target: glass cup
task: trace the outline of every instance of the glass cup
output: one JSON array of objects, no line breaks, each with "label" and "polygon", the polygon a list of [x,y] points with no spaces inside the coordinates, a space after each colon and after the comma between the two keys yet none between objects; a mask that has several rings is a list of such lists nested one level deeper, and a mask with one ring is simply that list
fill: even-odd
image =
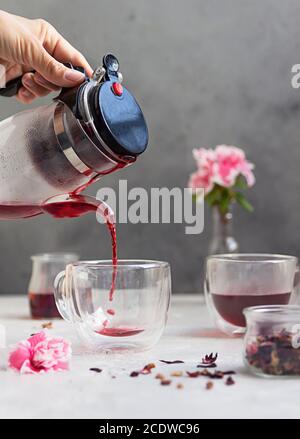
[{"label": "glass cup", "polygon": [[55,297],[57,306],[63,318],[73,324],[85,345],[92,350],[101,351],[122,351],[130,350],[139,351],[151,348],[159,340],[165,327],[166,323],[171,291],[171,283],[170,266],[166,262],[142,260],[119,260],[117,266],[110,261],[80,261],[69,265],[55,279]]},{"label": "glass cup", "polygon": [[60,316],[55,303],[54,292],[54,286],[53,286],[55,278],[60,271],[65,268],[67,264],[74,262],[78,260],[78,255],[74,253],[44,253],[31,256],[33,267],[28,289],[28,293],[30,309],[32,318],[55,318]]},{"label": "glass cup", "polygon": [[297,264],[297,258],[292,256],[265,254],[226,254],[222,255],[215,255],[208,257],[206,261],[205,292],[206,302],[217,327],[226,334],[231,335],[237,335],[245,332],[246,322],[243,309],[247,307],[263,305],[287,305],[293,298],[294,281]]},{"label": "glass cup", "polygon": [[247,329],[244,341],[244,361],[247,367],[250,372],[263,377],[290,376],[300,375],[300,306],[290,305],[274,305],[268,306],[249,307],[244,310],[247,324]]}]

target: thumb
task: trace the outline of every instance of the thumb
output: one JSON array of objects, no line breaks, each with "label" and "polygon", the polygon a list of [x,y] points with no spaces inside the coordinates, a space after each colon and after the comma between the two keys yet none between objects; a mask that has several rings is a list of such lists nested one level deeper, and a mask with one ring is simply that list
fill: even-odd
[{"label": "thumb", "polygon": [[78,71],[69,68],[65,66],[50,55],[43,46],[35,46],[32,56],[31,66],[47,80],[52,83],[60,87],[72,87],[80,83],[84,80],[84,74]]}]

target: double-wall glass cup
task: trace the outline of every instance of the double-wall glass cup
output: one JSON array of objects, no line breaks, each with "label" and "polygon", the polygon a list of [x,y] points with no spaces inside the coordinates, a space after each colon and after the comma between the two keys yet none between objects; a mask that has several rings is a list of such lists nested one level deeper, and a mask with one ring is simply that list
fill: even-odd
[{"label": "double-wall glass cup", "polygon": [[171,292],[171,283],[170,266],[166,262],[142,260],[119,260],[117,266],[110,261],[81,261],[68,265],[65,270],[58,275],[55,282],[55,296],[57,306],[63,318],[73,324],[85,345],[92,350],[99,351],[139,351],[148,349],[155,345],[161,336],[166,324]]},{"label": "double-wall glass cup", "polygon": [[297,264],[297,258],[293,256],[266,254],[226,254],[222,255],[215,255],[208,257],[206,261],[205,292],[206,302],[217,327],[222,331],[229,335],[236,335],[245,333],[246,321],[243,311],[247,307],[265,305],[286,305],[293,302],[293,298],[294,282]]}]

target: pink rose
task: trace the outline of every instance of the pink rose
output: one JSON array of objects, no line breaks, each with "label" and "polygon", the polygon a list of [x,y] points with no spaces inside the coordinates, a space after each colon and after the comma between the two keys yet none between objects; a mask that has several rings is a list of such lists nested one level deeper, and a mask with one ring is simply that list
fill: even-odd
[{"label": "pink rose", "polygon": [[25,340],[18,343],[10,354],[8,362],[10,368],[18,371],[22,374],[35,374],[53,371],[60,371],[69,370],[69,362],[71,355],[71,348],[69,343],[62,338],[58,337],[49,337],[44,330],[32,336]]},{"label": "pink rose", "polygon": [[215,170],[214,179],[215,183],[225,187],[230,187],[234,185],[237,177],[240,175],[244,176],[249,187],[253,186],[255,182],[255,178],[253,172],[254,165],[246,160],[245,154],[241,149],[234,146],[222,145],[218,145],[215,150],[216,160],[216,166]]}]

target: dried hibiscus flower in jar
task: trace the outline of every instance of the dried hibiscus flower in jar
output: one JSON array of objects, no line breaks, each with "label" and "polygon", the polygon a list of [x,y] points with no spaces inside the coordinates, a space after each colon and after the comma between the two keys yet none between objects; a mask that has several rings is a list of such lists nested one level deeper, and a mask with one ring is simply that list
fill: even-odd
[{"label": "dried hibiscus flower in jar", "polygon": [[245,360],[246,364],[251,371],[256,374],[261,375],[282,376],[287,375],[300,375],[300,306],[289,305],[281,306],[264,306],[247,308],[244,312],[247,320],[247,332],[245,338]]}]

